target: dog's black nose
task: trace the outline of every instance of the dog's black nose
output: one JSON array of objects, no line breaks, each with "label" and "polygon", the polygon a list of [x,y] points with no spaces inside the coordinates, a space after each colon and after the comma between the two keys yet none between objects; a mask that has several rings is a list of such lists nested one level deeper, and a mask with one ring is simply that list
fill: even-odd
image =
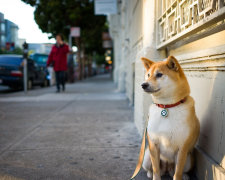
[{"label": "dog's black nose", "polygon": [[145,89],[149,87],[149,84],[148,83],[144,83],[141,85],[143,89]]}]

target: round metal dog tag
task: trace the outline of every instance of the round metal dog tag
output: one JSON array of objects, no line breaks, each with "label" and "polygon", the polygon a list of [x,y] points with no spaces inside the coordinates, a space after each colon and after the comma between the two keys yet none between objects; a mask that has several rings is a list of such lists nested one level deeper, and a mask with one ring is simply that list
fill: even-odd
[{"label": "round metal dog tag", "polygon": [[163,117],[167,117],[168,115],[168,110],[164,108],[161,112],[161,114]]}]

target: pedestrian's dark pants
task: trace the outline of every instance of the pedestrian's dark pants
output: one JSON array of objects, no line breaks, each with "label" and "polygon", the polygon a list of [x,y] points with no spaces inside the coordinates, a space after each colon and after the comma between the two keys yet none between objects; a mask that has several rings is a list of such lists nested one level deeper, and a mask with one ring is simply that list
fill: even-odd
[{"label": "pedestrian's dark pants", "polygon": [[56,78],[56,83],[57,91],[60,91],[60,85],[62,85],[62,89],[64,92],[65,88],[65,71],[57,71],[55,72]]}]

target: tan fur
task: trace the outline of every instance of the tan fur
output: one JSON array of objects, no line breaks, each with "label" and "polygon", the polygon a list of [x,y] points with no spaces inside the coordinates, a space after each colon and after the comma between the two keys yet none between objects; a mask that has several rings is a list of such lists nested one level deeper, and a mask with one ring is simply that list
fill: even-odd
[{"label": "tan fur", "polygon": [[[175,162],[175,166],[173,180],[182,180],[183,173],[184,169],[190,169],[187,167],[188,161],[192,163],[191,153],[197,140],[199,133],[200,125],[195,113],[194,103],[193,99],[189,96],[190,92],[189,84],[181,67],[175,57],[169,56],[166,61],[154,62],[146,58],[142,58],[143,63],[146,70],[146,79],[145,83],[149,84],[148,90],[147,88],[146,91],[151,93],[154,103],[161,104],[173,104],[178,102],[185,98],[186,98],[186,102],[184,104],[186,116],[184,117],[182,128],[186,129],[187,135],[188,136],[184,136],[182,145],[178,144],[170,144],[170,148],[176,152]],[[149,139],[150,158],[151,158],[153,173],[153,180],[160,180],[160,160],[161,154],[160,143],[162,143],[155,140],[154,141],[155,137],[151,137],[151,132],[148,132],[150,136]],[[173,167],[173,162],[170,162],[170,166],[168,166],[172,175],[171,167]],[[158,78],[157,73],[163,74],[163,78]],[[151,121],[151,113],[150,115],[149,121]]]},{"label": "tan fur", "polygon": [[[155,96],[152,96],[154,103],[163,104],[172,104],[177,102],[190,94],[190,89],[186,78],[183,71],[178,62],[173,56],[169,56],[167,60],[168,61],[152,62],[153,61],[146,59],[148,58],[142,58],[143,63],[146,69],[146,74],[150,74],[150,76],[148,80],[146,81],[150,81],[154,86],[156,82],[156,77],[154,76],[154,72],[158,71],[169,76],[172,79],[177,82],[177,89],[176,93],[170,101],[169,103],[165,100],[166,101],[162,100],[169,97],[163,97],[164,93],[162,91],[160,101],[159,103],[159,98],[156,99]],[[177,69],[177,71],[174,71],[168,68],[168,66],[171,62],[172,60],[173,64],[174,62]]]},{"label": "tan fur", "polygon": [[200,127],[199,122],[196,116],[193,119],[193,113],[195,116],[195,110],[193,107],[190,109],[190,113],[188,118],[187,116],[187,122],[191,130],[188,137],[185,141],[184,145],[183,145],[182,149],[179,150],[177,156],[177,160],[176,167],[175,171],[174,180],[181,180],[182,178],[183,171],[188,153],[192,151],[199,135]]}]

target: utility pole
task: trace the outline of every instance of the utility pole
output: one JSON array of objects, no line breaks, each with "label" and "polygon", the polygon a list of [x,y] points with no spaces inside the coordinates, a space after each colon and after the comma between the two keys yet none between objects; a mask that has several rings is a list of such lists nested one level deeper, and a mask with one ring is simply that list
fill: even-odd
[{"label": "utility pole", "polygon": [[77,55],[79,70],[79,75],[78,79],[81,80],[82,80],[82,74],[83,70],[82,66],[81,51],[80,41],[79,37],[76,37],[75,40],[78,51],[77,49]]},{"label": "utility pole", "polygon": [[27,69],[27,65],[28,51],[28,43],[27,45],[26,40],[23,45],[23,59],[24,57],[23,64],[23,73],[24,77],[23,75],[24,88],[24,92],[26,95],[27,91],[27,79],[28,81],[27,75],[28,77]]},{"label": "utility pole", "polygon": [[70,33],[68,39],[69,37],[68,41],[69,39],[69,48],[72,49],[72,37]]},{"label": "utility pole", "polygon": [[[70,36],[75,38],[75,42],[77,47],[77,57],[78,61],[79,71],[78,79],[81,80],[82,78],[82,74],[83,70],[82,65],[81,50],[80,35],[80,27],[71,27],[70,30]],[[72,43],[72,40],[71,41]]]}]

